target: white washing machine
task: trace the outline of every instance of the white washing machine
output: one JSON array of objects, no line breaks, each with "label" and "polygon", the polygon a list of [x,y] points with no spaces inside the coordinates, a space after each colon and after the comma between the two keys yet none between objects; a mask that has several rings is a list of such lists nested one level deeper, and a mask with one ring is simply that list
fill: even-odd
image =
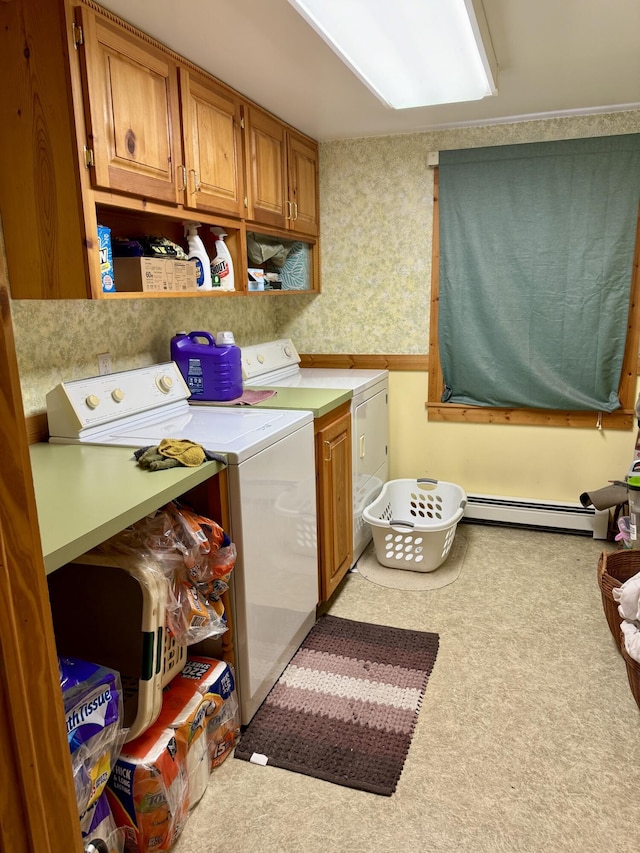
[{"label": "white washing machine", "polygon": [[353,512],[353,565],[372,539],[371,527],[363,520],[362,514],[365,507],[375,499],[388,479],[388,370],[364,369],[300,368],[300,355],[290,339],[279,339],[241,348],[243,379],[246,386],[345,389],[353,391],[351,406],[352,430]]},{"label": "white washing machine", "polygon": [[[231,538],[237,546],[237,561],[232,573],[237,684],[243,725],[248,723],[314,623],[318,599],[315,470],[313,417],[310,412],[293,410],[199,407],[188,405],[189,390],[174,362],[59,384],[47,396],[50,442],[124,446],[134,448],[155,445],[163,438],[184,438],[226,455],[229,489]],[[299,512],[307,530],[303,548],[297,547],[292,515]],[[162,478],[161,471],[148,476]]]}]

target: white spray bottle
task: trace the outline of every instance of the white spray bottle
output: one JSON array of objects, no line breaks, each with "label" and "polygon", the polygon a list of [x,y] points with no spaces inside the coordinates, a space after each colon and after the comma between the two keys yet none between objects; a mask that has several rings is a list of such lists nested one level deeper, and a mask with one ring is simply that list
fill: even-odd
[{"label": "white spray bottle", "polygon": [[198,234],[199,222],[184,222],[185,234],[187,238],[188,248],[188,259],[195,262],[197,273],[197,284],[198,290],[207,291],[212,290],[212,285],[210,261],[201,238]]},{"label": "white spray bottle", "polygon": [[215,242],[216,256],[211,265],[211,272],[212,276],[219,275],[221,289],[227,291],[232,291],[235,289],[234,282],[234,272],[232,258],[224,239],[227,235],[223,228],[212,225],[211,230],[215,237]]}]

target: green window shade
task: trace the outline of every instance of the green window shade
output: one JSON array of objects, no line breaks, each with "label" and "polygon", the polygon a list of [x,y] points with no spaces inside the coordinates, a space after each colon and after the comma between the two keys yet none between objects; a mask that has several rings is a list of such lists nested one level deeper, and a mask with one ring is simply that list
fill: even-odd
[{"label": "green window shade", "polygon": [[492,407],[586,410],[610,412],[620,407],[618,391],[626,338],[636,225],[640,198],[640,134],[440,152],[439,184],[440,194],[439,346],[444,382],[443,401]]}]

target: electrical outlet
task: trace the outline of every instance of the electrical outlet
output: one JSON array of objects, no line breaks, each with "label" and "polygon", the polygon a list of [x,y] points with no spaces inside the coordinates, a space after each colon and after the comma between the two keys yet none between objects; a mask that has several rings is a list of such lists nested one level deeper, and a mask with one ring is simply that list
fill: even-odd
[{"label": "electrical outlet", "polygon": [[98,370],[100,375],[108,374],[112,372],[112,366],[111,357],[109,352],[105,352],[97,355],[98,363]]}]

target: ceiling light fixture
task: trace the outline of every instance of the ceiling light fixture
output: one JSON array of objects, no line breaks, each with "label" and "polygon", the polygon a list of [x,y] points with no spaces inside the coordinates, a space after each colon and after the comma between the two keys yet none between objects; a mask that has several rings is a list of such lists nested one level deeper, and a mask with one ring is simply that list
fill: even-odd
[{"label": "ceiling light fixture", "polygon": [[477,100],[496,93],[497,67],[481,0],[339,0],[288,0],[296,9],[372,92],[386,104],[395,109]]}]

